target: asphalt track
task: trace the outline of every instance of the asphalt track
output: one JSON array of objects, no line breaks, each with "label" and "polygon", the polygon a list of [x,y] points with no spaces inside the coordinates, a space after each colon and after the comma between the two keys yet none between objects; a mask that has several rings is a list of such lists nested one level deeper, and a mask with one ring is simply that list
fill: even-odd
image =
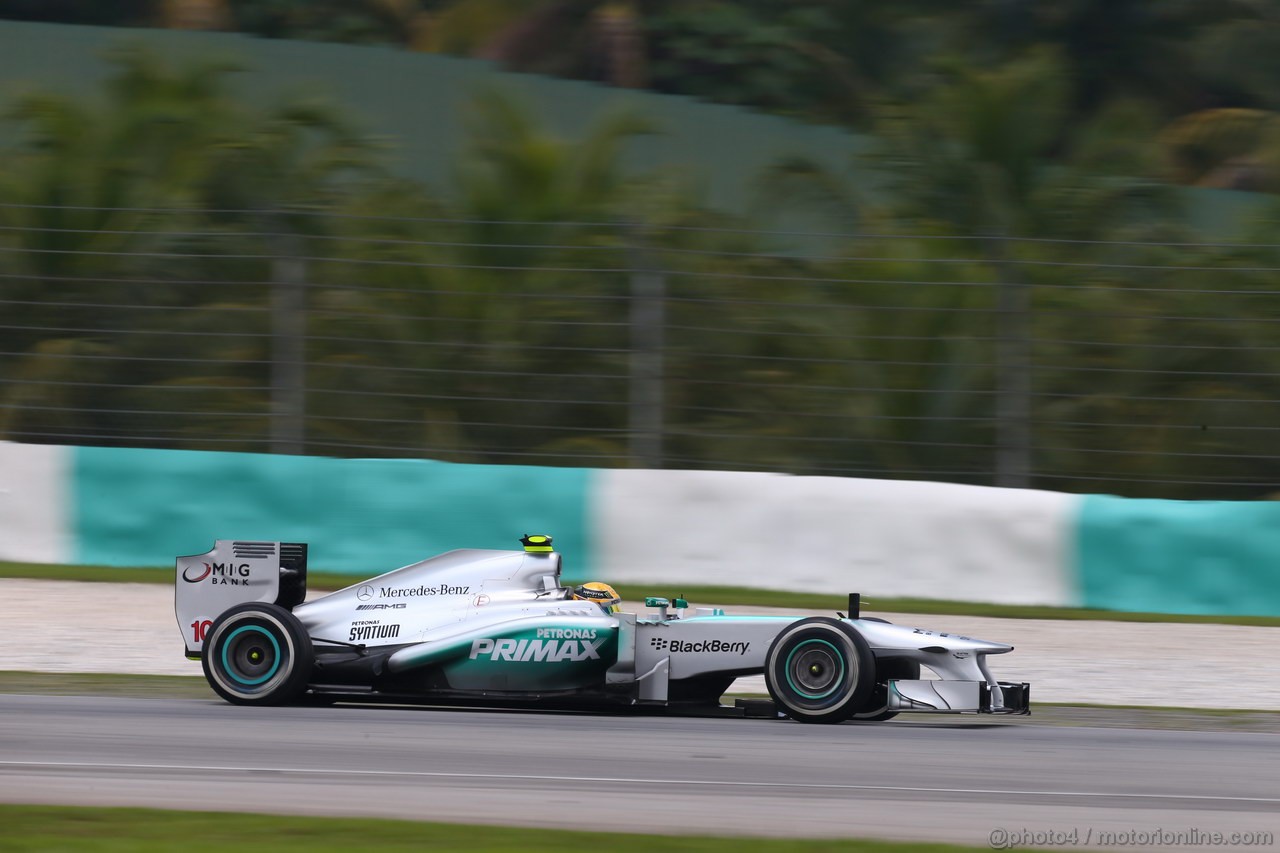
[{"label": "asphalt track", "polygon": [[1102,832],[1273,832],[1280,835],[1280,735],[1037,726],[1024,721],[954,719],[815,727],[775,720],[583,715],[387,707],[240,708],[214,701],[0,695],[0,801],[367,816],[655,832],[830,837],[856,836],[944,840],[985,846],[992,832],[1079,832],[1077,847],[1098,847]]}]

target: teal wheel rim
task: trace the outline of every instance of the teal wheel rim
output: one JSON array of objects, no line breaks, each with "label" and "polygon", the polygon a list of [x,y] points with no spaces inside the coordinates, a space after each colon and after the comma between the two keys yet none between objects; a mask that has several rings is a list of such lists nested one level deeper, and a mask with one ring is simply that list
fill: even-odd
[{"label": "teal wheel rim", "polygon": [[[222,670],[233,680],[239,684],[248,687],[258,686],[272,678],[280,668],[281,656],[279,643],[271,633],[262,627],[254,625],[247,625],[236,629],[230,633],[222,644],[221,653]],[[254,635],[259,635],[269,642],[272,652],[268,657],[265,646],[255,645]],[[233,657],[237,658],[235,667],[228,659],[228,652],[234,647],[236,653]],[[267,670],[259,675],[256,671],[263,666],[267,666]],[[243,650],[243,662],[238,659]]]},{"label": "teal wheel rim", "polygon": [[845,668],[844,658],[837,647],[828,641],[820,639],[807,639],[798,644],[789,653],[784,664],[787,684],[797,695],[810,700],[824,700],[838,692],[844,680]]}]

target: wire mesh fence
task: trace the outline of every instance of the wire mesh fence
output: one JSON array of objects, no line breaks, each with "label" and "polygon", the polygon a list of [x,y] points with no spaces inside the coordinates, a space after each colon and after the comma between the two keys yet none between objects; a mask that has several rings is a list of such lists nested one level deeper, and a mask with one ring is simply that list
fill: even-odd
[{"label": "wire mesh fence", "polygon": [[762,470],[824,475],[922,479],[1181,498],[1267,497],[1280,479],[1280,290],[1280,245],[1122,242],[749,231],[680,224],[490,221],[251,211],[247,212],[0,206],[0,439],[29,442],[403,457],[498,463]]}]

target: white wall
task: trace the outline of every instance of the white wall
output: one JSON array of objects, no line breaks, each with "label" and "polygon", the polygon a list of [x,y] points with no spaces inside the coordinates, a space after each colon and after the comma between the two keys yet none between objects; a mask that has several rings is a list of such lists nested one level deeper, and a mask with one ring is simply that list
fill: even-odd
[{"label": "white wall", "polygon": [[1079,603],[1071,554],[1079,497],[1065,494],[923,482],[811,477],[742,472],[611,470],[598,472],[589,510],[599,574],[607,580],[763,587],[833,593],[860,592],[871,597],[914,597],[1004,603],[1070,605]]},{"label": "white wall", "polygon": [[0,442],[0,560],[42,563],[66,563],[72,561],[74,546],[71,530],[70,481],[73,449],[59,446],[32,445]]},{"label": "white wall", "polygon": [[[587,561],[593,574],[605,580],[790,589],[840,594],[855,591],[874,597],[914,597],[1019,604],[1075,605],[1082,599],[1075,579],[1075,529],[1081,498],[1065,494],[923,482],[792,476],[765,473],[622,470],[598,470],[587,480],[585,534],[591,547],[568,558]],[[0,443],[0,560],[71,564],[81,555],[75,541],[74,448]]]}]

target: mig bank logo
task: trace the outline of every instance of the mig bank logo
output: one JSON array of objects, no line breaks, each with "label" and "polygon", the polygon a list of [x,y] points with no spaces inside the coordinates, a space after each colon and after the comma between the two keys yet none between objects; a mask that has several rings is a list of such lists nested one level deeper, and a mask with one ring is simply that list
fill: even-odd
[{"label": "mig bank logo", "polygon": [[593,638],[573,639],[515,639],[511,638],[493,639],[484,638],[473,640],[470,655],[471,660],[483,659],[494,661],[525,662],[553,662],[597,660],[601,658],[600,651],[608,637],[594,639],[595,631],[589,631]]},{"label": "mig bank logo", "polygon": [[[208,563],[200,563],[204,568],[204,572],[199,572],[199,568],[194,566],[189,566],[183,573],[183,580],[189,583],[198,583],[202,581],[210,575],[212,571],[212,565]],[[192,574],[194,568],[196,574]]]},{"label": "mig bank logo", "polygon": [[182,576],[184,581],[190,583],[200,583],[208,579],[211,585],[240,585],[244,586],[249,584],[250,568],[249,564],[215,563],[202,562],[203,572],[196,566],[188,566],[183,572]]}]

